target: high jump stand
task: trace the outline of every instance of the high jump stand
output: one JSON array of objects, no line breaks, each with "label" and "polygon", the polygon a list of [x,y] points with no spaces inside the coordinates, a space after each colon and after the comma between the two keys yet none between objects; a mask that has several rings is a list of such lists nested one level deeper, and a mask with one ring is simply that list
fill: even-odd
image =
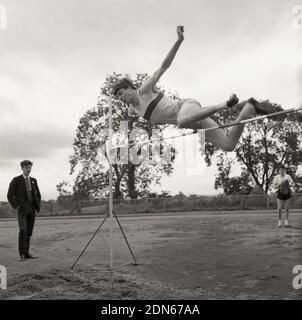
[{"label": "high jump stand", "polygon": [[[123,267],[130,265],[136,266],[138,263],[135,257],[121,224],[117,216],[113,210],[113,173],[112,166],[113,162],[112,155],[112,138],[113,132],[112,127],[113,129],[112,122],[112,99],[109,95],[109,150],[108,154],[109,170],[109,200],[107,214],[104,218],[99,226],[82,251],[81,253],[73,264],[71,268],[73,270],[79,260],[82,256],[93,240],[108,218],[109,218],[109,241],[110,263],[109,267],[104,271],[108,271],[112,272]],[[114,267],[114,263],[113,240],[113,223],[114,219],[116,220],[130,253],[132,257],[133,261]]]}]

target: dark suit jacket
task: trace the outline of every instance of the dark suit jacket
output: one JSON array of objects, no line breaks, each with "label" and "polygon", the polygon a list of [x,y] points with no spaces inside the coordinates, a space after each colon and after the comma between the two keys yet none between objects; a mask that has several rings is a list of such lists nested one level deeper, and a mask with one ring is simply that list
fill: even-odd
[{"label": "dark suit jacket", "polygon": [[[18,207],[21,212],[25,212],[32,207],[29,202],[28,197],[25,181],[23,175],[19,175],[21,176],[16,177],[11,181],[8,192],[7,197],[9,202],[14,209],[17,209]],[[30,176],[31,187],[32,185],[33,203],[34,207],[38,212],[40,211],[41,195],[38,187],[37,180],[31,177]]]}]

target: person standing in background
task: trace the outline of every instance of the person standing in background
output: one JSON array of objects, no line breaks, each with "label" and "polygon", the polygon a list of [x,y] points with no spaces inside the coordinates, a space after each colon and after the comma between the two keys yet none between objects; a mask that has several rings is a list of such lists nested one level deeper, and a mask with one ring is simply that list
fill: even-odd
[{"label": "person standing in background", "polygon": [[9,188],[7,196],[9,202],[12,207],[17,210],[18,214],[19,234],[19,261],[23,261],[26,259],[31,259],[36,258],[29,252],[30,246],[30,241],[33,231],[35,220],[35,215],[36,211],[39,212],[40,208],[41,199],[41,195],[38,187],[37,180],[29,176],[31,172],[32,167],[33,163],[29,160],[25,160],[20,163],[23,174],[14,178],[11,182]]},{"label": "person standing in background", "polygon": [[292,194],[292,190],[295,186],[291,176],[288,175],[284,166],[282,165],[279,169],[279,173],[275,178],[273,184],[274,188],[277,193],[278,216],[278,227],[281,228],[282,226],[282,215],[283,207],[285,210],[285,216],[284,227],[290,227],[289,222],[290,201]]}]

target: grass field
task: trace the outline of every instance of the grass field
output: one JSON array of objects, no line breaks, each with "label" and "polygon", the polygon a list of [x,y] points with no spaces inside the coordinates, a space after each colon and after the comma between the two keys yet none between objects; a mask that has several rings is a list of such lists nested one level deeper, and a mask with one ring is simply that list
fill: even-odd
[{"label": "grass field", "polygon": [[[121,268],[113,274],[103,271],[109,264],[108,222],[98,234],[74,270],[70,267],[102,219],[94,217],[54,218],[50,219],[42,218],[37,220],[32,241],[32,252],[40,258],[18,263],[17,242],[18,229],[16,220],[0,220],[0,240],[1,248],[0,263],[8,268],[8,289],[0,291],[0,299],[192,299],[301,299],[301,292],[293,289],[292,282],[294,276],[291,271],[295,265],[302,264],[301,216],[298,212],[291,215],[292,229],[277,229],[275,214],[266,212],[218,213],[195,212],[189,213],[125,216],[119,218],[140,265]],[[114,252],[116,266],[132,260],[116,223],[114,229]]]}]

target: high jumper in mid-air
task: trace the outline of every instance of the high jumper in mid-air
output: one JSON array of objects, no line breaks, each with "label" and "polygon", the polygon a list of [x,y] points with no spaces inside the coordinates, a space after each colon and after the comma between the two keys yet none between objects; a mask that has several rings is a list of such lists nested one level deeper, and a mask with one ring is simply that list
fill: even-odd
[{"label": "high jumper in mid-air", "polygon": [[[184,128],[196,130],[217,127],[217,123],[210,117],[221,110],[238,106],[239,100],[235,94],[232,94],[226,102],[212,106],[203,107],[196,99],[190,98],[180,100],[171,98],[156,89],[156,84],[171,65],[184,39],[184,26],[177,26],[177,39],[167,56],[158,70],[151,77],[146,80],[140,88],[136,88],[132,81],[127,78],[122,78],[115,83],[113,93],[116,97],[125,103],[129,106],[129,114],[135,114],[156,124],[170,124],[175,125],[179,128]],[[206,131],[205,140],[217,147],[225,151],[233,151],[237,144],[242,134],[244,127],[244,123],[232,127],[228,135],[222,128]],[[272,106],[271,104],[260,102],[253,98],[240,103],[240,113],[236,121],[237,122],[247,119],[256,114],[263,115],[267,115],[283,109],[278,106]]]}]

